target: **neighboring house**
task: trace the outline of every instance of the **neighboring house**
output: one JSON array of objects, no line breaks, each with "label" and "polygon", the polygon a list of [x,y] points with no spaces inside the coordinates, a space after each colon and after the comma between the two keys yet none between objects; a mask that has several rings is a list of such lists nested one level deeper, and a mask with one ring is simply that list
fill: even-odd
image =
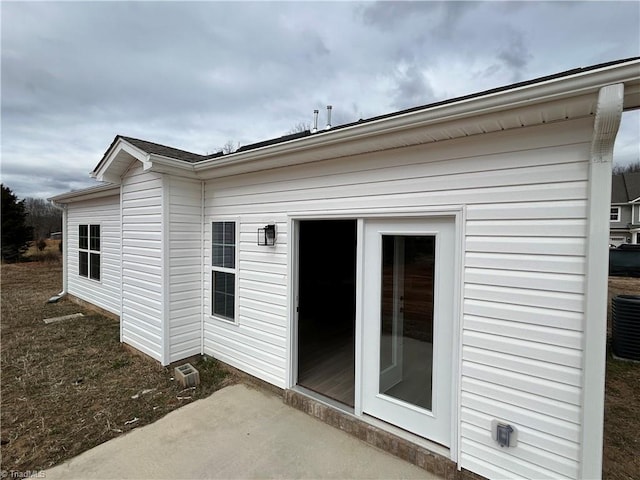
[{"label": "neighboring house", "polygon": [[640,243],[640,172],[626,173],[612,176],[611,208],[610,215],[610,243],[616,246],[627,243],[636,244]]},{"label": "neighboring house", "polygon": [[[601,476],[609,227],[612,149],[623,109],[640,108],[640,60],[632,59],[580,69],[313,133],[306,132],[248,146],[233,154],[204,156],[118,135],[91,174],[104,185],[52,198],[64,208],[64,292],[120,316],[121,340],[165,365],[199,354],[207,354],[282,389],[291,389],[438,454],[457,467],[491,478],[595,478]],[[500,422],[517,432],[517,445],[501,447],[493,437]]]}]

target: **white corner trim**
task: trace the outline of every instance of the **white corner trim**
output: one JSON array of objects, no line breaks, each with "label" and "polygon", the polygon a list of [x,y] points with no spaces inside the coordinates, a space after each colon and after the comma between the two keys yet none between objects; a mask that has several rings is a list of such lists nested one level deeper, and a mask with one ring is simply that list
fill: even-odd
[{"label": "white corner trim", "polygon": [[119,324],[120,338],[120,342],[124,344],[124,324],[126,320],[123,309],[124,305],[124,284],[123,275],[124,269],[123,258],[124,260],[123,247],[124,230],[123,228],[124,206],[123,197],[124,189],[124,185],[122,182],[119,186],[119,234],[120,238],[119,251],[119,255],[120,299],[120,320]]},{"label": "white corner trim", "polygon": [[205,262],[205,233],[206,226],[205,219],[205,200],[206,194],[205,181],[200,181],[200,225],[201,223],[200,235],[200,287],[200,354],[205,355],[205,347],[204,343],[205,333],[205,274],[207,276]]},{"label": "white corner trim", "polygon": [[162,305],[162,320],[161,318],[162,332],[161,362],[164,367],[171,363],[171,329],[170,306],[171,283],[170,280],[170,221],[170,199],[171,179],[166,175],[162,175],[161,219],[162,257]]},{"label": "white corner trim", "polygon": [[602,474],[603,424],[604,414],[604,389],[606,362],[606,319],[607,311],[609,220],[611,191],[611,176],[613,149],[615,139],[621,119],[624,94],[624,84],[616,84],[603,87],[599,91],[591,150],[591,158],[589,174],[587,252],[584,338],[583,343],[583,384],[582,397],[581,470],[577,478],[600,478]]}]

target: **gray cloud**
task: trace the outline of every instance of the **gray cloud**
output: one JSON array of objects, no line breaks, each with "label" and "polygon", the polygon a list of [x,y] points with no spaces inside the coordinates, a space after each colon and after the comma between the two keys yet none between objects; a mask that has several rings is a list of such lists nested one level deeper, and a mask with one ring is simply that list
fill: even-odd
[{"label": "gray cloud", "polygon": [[476,7],[479,2],[451,1],[404,1],[400,2],[392,1],[381,1],[368,5],[362,9],[362,18],[366,24],[375,26],[383,30],[390,31],[407,22],[418,21],[426,28],[435,29],[440,33],[446,33],[454,29],[461,18],[467,11]]},{"label": "gray cloud", "polygon": [[[332,104],[334,125],[498,86],[571,68],[639,54],[638,4],[630,2],[611,4],[592,2],[555,3],[438,2],[342,3],[125,2],[5,2],[2,6],[2,179],[21,196],[49,196],[89,182],[88,175],[116,134],[125,134],[205,154],[231,139],[246,144],[284,134],[298,122],[311,122],[313,109]],[[607,43],[594,34],[603,25],[617,25],[607,31]]]},{"label": "gray cloud", "polygon": [[509,29],[507,44],[503,46],[497,56],[500,61],[504,64],[511,73],[511,79],[513,83],[523,80],[523,73],[528,63],[533,57],[524,43],[523,35],[516,31]]},{"label": "gray cloud", "polygon": [[433,91],[426,77],[417,65],[413,64],[398,71],[395,78],[396,84],[394,88],[394,107],[399,110],[419,105],[427,104],[433,102],[435,98]]}]

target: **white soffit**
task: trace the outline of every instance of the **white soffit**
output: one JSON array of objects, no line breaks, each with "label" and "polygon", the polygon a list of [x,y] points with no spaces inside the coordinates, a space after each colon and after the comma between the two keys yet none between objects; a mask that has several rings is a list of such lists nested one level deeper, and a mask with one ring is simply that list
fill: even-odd
[{"label": "white soffit", "polygon": [[91,174],[91,176],[99,181],[105,181],[113,183],[120,183],[121,177],[127,170],[133,161],[137,160],[141,162],[144,170],[149,170],[152,166],[150,159],[150,155],[121,138],[120,137],[107,153],[101,162]]}]

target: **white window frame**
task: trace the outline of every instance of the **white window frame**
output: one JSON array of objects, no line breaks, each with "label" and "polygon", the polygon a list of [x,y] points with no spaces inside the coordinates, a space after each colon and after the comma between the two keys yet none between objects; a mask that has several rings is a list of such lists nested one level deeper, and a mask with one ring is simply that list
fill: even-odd
[{"label": "white window frame", "polygon": [[[101,253],[102,241],[102,226],[98,223],[91,224],[78,224],[78,275],[89,280],[100,283],[102,276],[102,257]],[[86,275],[80,272],[80,254],[84,252],[87,256],[87,273]],[[98,255],[98,278],[94,278],[91,265],[92,265],[91,259],[92,255]],[[85,249],[81,245],[81,240],[80,229],[85,226],[87,230],[87,244]],[[98,228],[98,248],[93,248],[92,241],[92,230],[95,226]]]},{"label": "white window frame", "polygon": [[[239,222],[237,218],[211,218],[209,224],[211,237],[209,242],[210,254],[209,267],[210,265],[209,282],[210,286],[209,299],[210,303],[209,316],[214,319],[222,321],[226,323],[238,324],[238,271],[239,257],[238,253],[240,226]],[[234,224],[234,264],[233,268],[221,266],[217,266],[213,264],[214,256],[213,246],[214,238],[214,223],[230,223]],[[215,272],[225,273],[234,275],[234,298],[233,302],[234,308],[234,317],[230,318],[214,312],[215,304],[215,287],[214,276]]]},{"label": "white window frame", "polygon": [[[610,212],[610,221],[613,222],[618,222],[620,221],[621,207],[617,206],[612,206]],[[611,218],[615,215],[616,218]],[[615,209],[615,214],[614,212]]]}]

